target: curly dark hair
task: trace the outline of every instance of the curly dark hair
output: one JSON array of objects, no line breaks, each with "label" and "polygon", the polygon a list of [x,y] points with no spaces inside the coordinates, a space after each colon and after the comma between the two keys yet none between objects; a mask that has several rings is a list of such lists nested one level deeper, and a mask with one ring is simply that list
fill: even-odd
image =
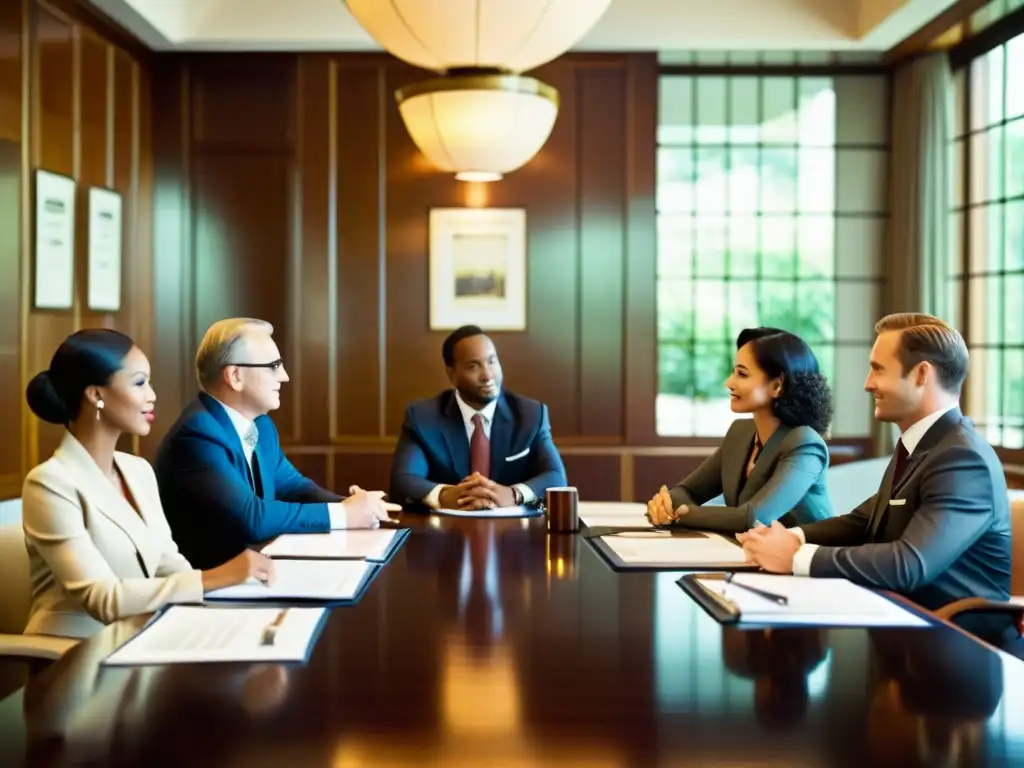
[{"label": "curly dark hair", "polygon": [[759,327],[742,331],[737,338],[737,350],[750,343],[757,363],[771,379],[782,377],[782,390],[780,396],[773,401],[773,413],[787,427],[809,426],[823,437],[827,435],[834,411],[833,396],[826,378],[820,372],[818,362],[812,350],[799,336],[777,328]]}]

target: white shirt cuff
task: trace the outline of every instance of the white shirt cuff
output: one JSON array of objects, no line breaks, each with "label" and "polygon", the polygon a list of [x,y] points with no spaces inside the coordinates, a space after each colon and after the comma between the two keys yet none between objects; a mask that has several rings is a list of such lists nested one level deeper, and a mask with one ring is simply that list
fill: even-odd
[{"label": "white shirt cuff", "polygon": [[440,509],[440,504],[439,497],[442,490],[447,486],[443,484],[437,484],[421,501],[428,507],[432,509]]},{"label": "white shirt cuff", "polygon": [[329,517],[330,521],[330,526],[332,530],[344,529],[348,528],[347,511],[342,503],[337,502],[328,504]]},{"label": "white shirt cuff", "polygon": [[801,546],[802,545],[806,544],[806,537],[804,532],[801,527],[795,527],[788,530],[800,539]]},{"label": "white shirt cuff", "polygon": [[529,504],[536,501],[536,496],[533,491],[528,485],[521,483],[515,485],[512,487],[519,490],[522,495],[524,504]]},{"label": "white shirt cuff", "polygon": [[810,576],[811,565],[813,557],[819,545],[813,544],[803,544],[794,555],[793,562],[793,575],[798,576]]}]

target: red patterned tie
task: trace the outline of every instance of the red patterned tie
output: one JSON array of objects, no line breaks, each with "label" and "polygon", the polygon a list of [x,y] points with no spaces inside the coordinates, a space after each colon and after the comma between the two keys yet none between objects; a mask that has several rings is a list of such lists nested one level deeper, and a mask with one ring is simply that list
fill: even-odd
[{"label": "red patterned tie", "polygon": [[474,429],[470,441],[471,473],[478,472],[485,477],[490,478],[490,449],[489,440],[485,433],[482,417],[478,412],[472,418]]},{"label": "red patterned tie", "polygon": [[903,442],[899,438],[896,448],[896,458],[893,476],[893,488],[897,487],[901,480],[904,472],[909,454]]}]

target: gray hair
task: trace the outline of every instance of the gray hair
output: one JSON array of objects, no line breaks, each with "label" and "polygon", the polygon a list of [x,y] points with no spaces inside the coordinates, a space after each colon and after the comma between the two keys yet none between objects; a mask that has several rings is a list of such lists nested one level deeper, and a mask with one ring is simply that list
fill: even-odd
[{"label": "gray hair", "polygon": [[241,343],[247,330],[263,330],[269,335],[273,335],[273,326],[269,322],[252,318],[227,318],[219,321],[210,326],[199,345],[195,362],[198,381],[201,388],[205,390],[218,381],[225,366],[231,362]]}]

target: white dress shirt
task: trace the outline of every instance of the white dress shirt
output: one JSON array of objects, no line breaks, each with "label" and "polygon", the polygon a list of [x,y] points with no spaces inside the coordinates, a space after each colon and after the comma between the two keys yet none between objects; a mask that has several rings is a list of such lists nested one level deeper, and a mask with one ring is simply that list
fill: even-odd
[{"label": "white dress shirt", "polygon": [[[474,416],[480,414],[485,436],[490,440],[491,431],[494,415],[497,405],[497,399],[491,401],[479,412],[466,403],[456,389],[455,398],[464,422],[468,440],[471,441],[475,428],[473,421]],[[439,509],[439,497],[442,490],[449,486],[442,484],[437,484],[423,500],[424,504],[433,509]],[[512,486],[519,490],[522,495],[524,503],[531,503],[537,498],[530,487],[522,483]]]},{"label": "white dress shirt", "polygon": [[[901,436],[901,440],[909,458],[929,429],[949,411],[958,406],[955,404],[932,413],[910,426]],[[819,545],[807,544],[804,531],[798,527],[790,530],[801,540],[801,545],[795,554],[793,560],[793,574],[800,576],[810,576],[810,568],[814,553]]]}]

